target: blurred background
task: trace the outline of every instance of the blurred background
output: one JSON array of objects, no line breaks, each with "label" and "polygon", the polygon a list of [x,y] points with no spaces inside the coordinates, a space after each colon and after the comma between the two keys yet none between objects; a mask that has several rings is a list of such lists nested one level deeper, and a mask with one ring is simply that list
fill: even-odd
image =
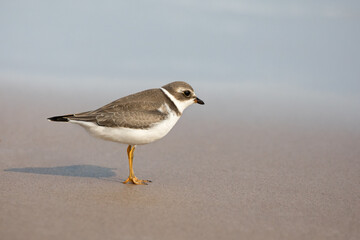
[{"label": "blurred background", "polygon": [[[48,1],[0,0],[0,236],[5,239],[119,239],[209,239],[360,239],[360,174],[360,1],[350,0],[287,1],[183,0],[112,1],[76,0]],[[89,137],[79,126],[47,122],[46,118],[57,115],[75,113],[95,109],[123,96],[146,89],[159,87],[176,80],[189,82],[206,105],[189,107],[169,135],[155,143],[139,147],[135,154],[135,172],[139,178],[150,179],[154,182],[146,187],[120,184],[128,174],[126,146]]]},{"label": "blurred background", "polygon": [[318,1],[190,1],[186,0],[168,1],[36,1],[18,1],[0,1],[0,87],[33,91],[48,92],[62,90],[70,96],[77,92],[80,97],[98,95],[97,107],[121,96],[148,88],[158,87],[175,80],[187,81],[197,90],[199,97],[209,104],[208,109],[215,113],[219,107],[236,103],[237,109],[248,109],[247,113],[236,110],[240,114],[260,114],[262,118],[292,112],[304,116],[308,114],[318,118],[318,111],[332,113],[326,119],[353,114],[349,119],[354,119],[360,103],[360,46],[360,2],[355,0],[335,1],[322,0]]}]

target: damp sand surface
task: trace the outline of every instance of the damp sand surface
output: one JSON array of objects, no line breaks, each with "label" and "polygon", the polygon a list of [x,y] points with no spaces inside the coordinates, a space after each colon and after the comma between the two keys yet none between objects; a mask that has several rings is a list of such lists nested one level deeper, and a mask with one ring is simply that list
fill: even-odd
[{"label": "damp sand surface", "polygon": [[[205,101],[206,105],[191,106],[170,133],[160,141],[136,148],[134,160],[135,175],[139,178],[153,180],[148,186],[122,185],[128,174],[128,164],[126,156],[126,146],[93,138],[76,125],[46,122],[46,116],[91,110],[90,106],[98,107],[106,103],[107,98],[100,96],[98,101],[81,91],[76,97],[71,92],[52,91],[45,89],[35,91],[17,90],[17,86],[7,87],[0,90],[0,239],[158,239],[360,239],[360,133],[355,115],[344,114],[340,105],[338,113],[332,108],[326,108],[327,101],[314,105],[293,101],[292,106],[272,104],[268,101],[255,101],[257,96],[235,96],[228,102],[223,99],[215,100],[210,93],[198,96]],[[236,106],[237,112],[231,111],[230,106]]]}]

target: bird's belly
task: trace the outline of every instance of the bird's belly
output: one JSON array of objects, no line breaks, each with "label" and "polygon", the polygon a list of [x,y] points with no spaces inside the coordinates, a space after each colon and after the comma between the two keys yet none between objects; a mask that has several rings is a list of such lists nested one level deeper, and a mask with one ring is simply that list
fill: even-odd
[{"label": "bird's belly", "polygon": [[180,117],[174,114],[170,114],[168,118],[158,123],[147,129],[136,129],[120,127],[106,127],[100,126],[94,123],[89,122],[71,121],[80,125],[86,129],[91,135],[107,140],[132,145],[140,145],[150,143],[154,141],[158,140],[165,136],[172,128],[176,123]]}]

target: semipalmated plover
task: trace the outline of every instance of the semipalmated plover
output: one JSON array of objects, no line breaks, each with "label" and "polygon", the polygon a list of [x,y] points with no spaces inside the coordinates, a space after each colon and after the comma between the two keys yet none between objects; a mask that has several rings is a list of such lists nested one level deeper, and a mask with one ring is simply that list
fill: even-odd
[{"label": "semipalmated plover", "polygon": [[151,180],[141,180],[135,177],[133,169],[133,155],[136,145],[141,145],[151,143],[164,137],[173,127],[179,119],[185,109],[193,103],[204,104],[204,102],[197,97],[192,87],[188,83],[178,81],[167,84],[160,88],[147,90],[124,97],[114,101],[96,110],[73,114],[52,117],[47,119],[51,121],[76,123],[85,128],[92,135],[103,139],[121,143],[128,145],[127,151],[129,163],[129,177],[123,183],[146,184]]}]

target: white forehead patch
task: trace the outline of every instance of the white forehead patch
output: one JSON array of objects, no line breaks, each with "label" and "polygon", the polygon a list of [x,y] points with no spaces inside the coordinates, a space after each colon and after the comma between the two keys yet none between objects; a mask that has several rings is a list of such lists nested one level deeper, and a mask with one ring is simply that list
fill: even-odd
[{"label": "white forehead patch", "polygon": [[190,90],[192,89],[182,88],[184,87],[179,87],[177,90],[178,93],[182,93],[186,90],[192,91]]}]

